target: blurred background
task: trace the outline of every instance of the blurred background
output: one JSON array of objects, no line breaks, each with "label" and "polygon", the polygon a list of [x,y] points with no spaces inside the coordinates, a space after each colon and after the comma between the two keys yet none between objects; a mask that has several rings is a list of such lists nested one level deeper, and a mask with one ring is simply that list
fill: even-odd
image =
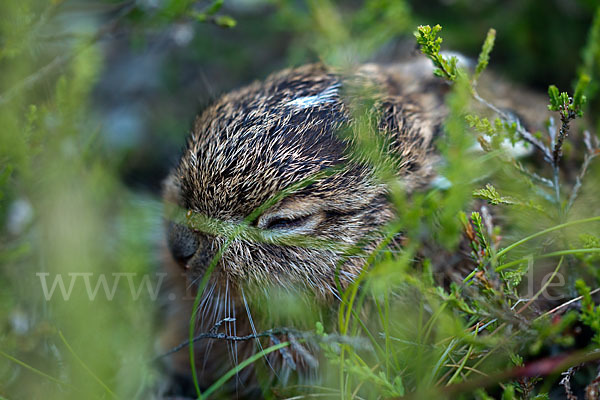
[{"label": "blurred background", "polygon": [[[105,140],[127,156],[122,172],[128,184],[156,191],[160,182],[155,176],[164,176],[176,159],[194,115],[219,94],[263,78],[273,71],[320,60],[332,63],[373,61],[388,62],[418,53],[412,34],[418,24],[443,25],[444,49],[457,51],[475,60],[488,29],[494,27],[498,33],[490,68],[513,81],[545,93],[550,83],[569,90],[576,77],[576,70],[592,19],[596,0],[480,1],[458,0],[432,1],[296,1],[226,0],[219,14],[230,15],[238,24],[228,29],[186,17],[148,22],[166,8],[163,1],[140,1],[139,9],[111,33],[111,37],[100,44],[105,63],[93,92],[93,107],[102,121]],[[194,8],[205,9],[211,2],[194,2]]]},{"label": "blurred background", "polygon": [[[155,355],[156,313],[161,304],[145,291],[133,302],[128,291],[117,290],[111,300],[102,295],[90,303],[83,285],[75,285],[69,302],[56,295],[46,302],[42,285],[45,278],[51,287],[55,276],[63,273],[67,290],[73,274],[122,273],[121,285],[130,277],[137,288],[144,284],[143,277],[158,272],[162,231],[160,191],[162,181],[178,159],[195,115],[222,93],[266,76],[273,71],[320,60],[330,63],[391,62],[417,53],[413,33],[419,24],[443,25],[444,48],[476,58],[489,27],[498,31],[489,69],[509,80],[545,94],[549,83],[572,92],[597,0],[373,0],[357,1],[227,0],[223,1],[161,0],[3,0],[0,9],[0,399],[145,397],[148,390],[161,382],[150,362]],[[596,112],[588,113],[592,126],[596,126]]]}]

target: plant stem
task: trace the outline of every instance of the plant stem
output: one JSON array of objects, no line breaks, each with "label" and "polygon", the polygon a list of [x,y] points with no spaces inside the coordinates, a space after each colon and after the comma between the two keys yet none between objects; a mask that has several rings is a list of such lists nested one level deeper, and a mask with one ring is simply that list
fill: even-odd
[{"label": "plant stem", "polygon": [[572,221],[561,224],[555,226],[541,231],[526,237],[508,246],[500,251],[496,254],[496,258],[500,257],[515,248],[533,239],[551,232],[565,228],[574,225],[591,222],[600,221],[600,216],[594,217]]},{"label": "plant stem", "polygon": [[[577,249],[563,250],[544,254],[534,257],[539,259],[544,258],[548,258],[558,256],[578,254],[595,253],[600,253],[600,248],[588,248],[586,249]],[[522,258],[499,266],[495,268],[495,271],[500,271],[528,260],[528,258]]]}]

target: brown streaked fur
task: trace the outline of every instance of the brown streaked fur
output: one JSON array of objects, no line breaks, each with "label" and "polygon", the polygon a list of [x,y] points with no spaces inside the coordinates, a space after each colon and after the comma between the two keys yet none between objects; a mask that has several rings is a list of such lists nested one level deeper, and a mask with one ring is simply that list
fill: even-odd
[{"label": "brown streaked fur", "polygon": [[[395,213],[387,198],[387,187],[378,181],[368,163],[354,159],[351,152],[356,138],[352,134],[341,137],[340,132],[351,131],[355,119],[351,106],[353,90],[367,86],[375,101],[370,109],[380,137],[386,140],[383,152],[394,155],[396,176],[408,193],[426,187],[435,175],[434,141],[439,132],[444,115],[443,96],[447,85],[431,76],[431,68],[422,68],[421,59],[416,62],[389,66],[366,64],[351,73],[336,73],[319,64],[285,70],[222,97],[197,118],[181,161],[165,183],[164,200],[193,212],[233,223],[242,222],[254,210],[289,186],[334,166],[347,165],[343,169],[291,194],[269,208],[253,222],[259,228],[287,229],[285,221],[294,221],[289,229],[303,235],[350,245],[361,245],[365,250],[374,249],[379,239],[372,235],[393,218]],[[228,334],[244,335],[252,332],[250,312],[255,319],[257,332],[273,326],[260,326],[260,310],[247,312],[243,290],[249,284],[290,288],[301,286],[315,293],[321,302],[334,302],[337,295],[335,278],[337,266],[343,287],[361,272],[364,259],[360,257],[345,258],[341,251],[257,243],[237,238],[227,248],[212,274],[201,303],[197,331],[207,333],[217,321],[227,317],[236,317],[236,323],[224,325]],[[234,364],[246,358],[255,350],[255,343],[250,341],[235,345],[207,340],[195,343],[196,361],[201,386],[206,388]],[[193,244],[199,248],[178,265],[172,258],[166,261],[176,289],[182,292],[186,285],[196,286],[211,259],[224,244],[225,239],[194,231]],[[192,301],[177,301],[172,305],[162,345],[166,350],[186,340]],[[233,383],[232,393],[242,396],[252,392],[252,369],[246,369]],[[181,375],[189,374],[188,352],[184,349],[169,359],[172,369]],[[175,242],[189,233],[184,231],[170,236]],[[273,225],[280,218],[285,222]]]}]

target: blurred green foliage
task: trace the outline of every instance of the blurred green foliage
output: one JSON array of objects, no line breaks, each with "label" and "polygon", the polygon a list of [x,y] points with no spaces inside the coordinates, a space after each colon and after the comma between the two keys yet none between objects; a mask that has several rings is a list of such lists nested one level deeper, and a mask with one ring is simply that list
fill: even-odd
[{"label": "blurred green foliage", "polygon": [[[391,180],[387,182],[400,215],[387,233],[403,232],[408,240],[403,253],[369,256],[370,268],[345,293],[337,315],[315,313],[316,333],[328,364],[322,368],[322,382],[308,391],[333,393],[332,397],[463,396],[517,398],[556,397],[553,376],[545,381],[501,374],[534,359],[565,350],[579,339],[573,334],[577,319],[594,331],[596,344],[583,343],[588,351],[597,345],[599,317],[590,292],[599,284],[598,183],[600,168],[590,161],[597,155],[597,92],[600,67],[600,15],[595,1],[487,1],[465,0],[430,2],[380,0],[352,1],[131,1],[24,0],[0,2],[0,341],[0,396],[7,399],[52,398],[147,398],[163,380],[154,368],[157,301],[150,290],[158,278],[162,224],[159,185],[177,156],[195,112],[219,93],[283,67],[318,60],[343,69],[368,60],[392,61],[416,49],[411,33],[421,32],[417,42],[455,84],[447,102],[450,112],[439,148],[446,162],[441,172],[451,185],[409,197]],[[544,92],[551,83],[567,89],[574,99],[551,88],[551,110],[569,107],[588,118],[571,127],[574,145],[565,142],[560,174],[533,156],[522,162],[506,155],[501,142],[519,143],[519,127],[507,119],[490,120],[471,109],[477,79],[489,62],[489,67]],[[428,239],[440,245],[440,251],[454,251],[466,235],[475,269],[460,283],[438,287],[428,254],[416,269],[413,262]],[[583,314],[568,313],[553,321],[543,311],[527,309],[546,287],[532,284],[568,268],[567,278],[559,290],[562,300],[583,294]],[[441,53],[438,28],[417,30],[418,24],[443,25],[444,48],[480,56],[474,77],[461,70]],[[51,286],[55,276],[64,276],[66,289],[73,280],[87,281],[99,294],[90,302],[86,285],[75,284],[67,302],[58,293],[46,301],[42,281]],[[492,227],[487,216],[471,212],[473,195],[499,208],[502,222]],[[108,274],[108,288],[121,276],[115,296],[102,296],[99,274]],[[368,348],[324,338],[338,335],[368,342]],[[486,153],[477,155],[470,151],[477,139]],[[557,141],[533,132],[549,148]],[[141,290],[134,300],[125,284]],[[477,381],[477,375],[491,375],[490,381]],[[582,140],[584,127],[592,133]]]}]

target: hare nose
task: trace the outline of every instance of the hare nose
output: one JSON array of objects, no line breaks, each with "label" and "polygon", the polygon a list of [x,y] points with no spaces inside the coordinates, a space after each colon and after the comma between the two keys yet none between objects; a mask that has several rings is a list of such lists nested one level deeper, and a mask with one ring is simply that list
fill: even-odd
[{"label": "hare nose", "polygon": [[167,239],[167,243],[173,257],[179,264],[184,265],[192,258],[199,248],[199,240],[192,230],[183,225],[172,222],[168,222]]}]

